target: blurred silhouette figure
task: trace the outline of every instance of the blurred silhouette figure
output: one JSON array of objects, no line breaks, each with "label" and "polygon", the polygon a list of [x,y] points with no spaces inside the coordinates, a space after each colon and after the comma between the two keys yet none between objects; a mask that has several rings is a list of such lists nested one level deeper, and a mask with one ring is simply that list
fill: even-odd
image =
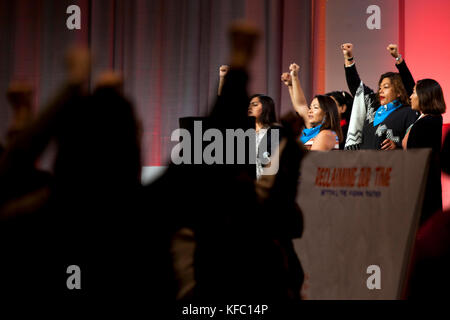
[{"label": "blurred silhouette figure", "polygon": [[[297,141],[302,128],[299,118],[291,115],[282,119],[284,133],[278,149],[279,169],[276,175],[262,177],[256,184],[248,165],[171,165],[162,177],[143,189],[140,184],[140,127],[131,104],[122,94],[123,79],[120,75],[109,72],[100,76],[93,95],[87,93],[90,70],[90,53],[86,49],[71,50],[67,57],[67,78],[54,98],[34,121],[7,146],[0,159],[0,190],[7,190],[25,168],[33,165],[51,140],[57,141],[57,151],[49,197],[42,210],[27,215],[27,220],[13,225],[9,217],[0,223],[0,248],[4,261],[0,266],[0,291],[39,293],[44,290],[50,293],[106,298],[121,302],[131,298],[137,303],[174,306],[175,302],[285,302],[299,301],[303,272],[292,245],[292,239],[301,236],[303,225],[301,212],[295,201],[296,197],[300,164],[304,151]],[[258,36],[257,30],[245,24],[236,24],[231,29],[230,69],[222,91],[208,119],[208,127],[223,130],[249,127],[246,67],[252,59]],[[77,264],[81,270],[81,291],[71,291],[66,288],[67,268]]]},{"label": "blurred silhouette figure", "polygon": [[[92,95],[85,93],[90,73],[90,53],[86,50],[79,49],[70,51],[67,57],[67,79],[55,97],[32,124],[18,136],[5,151],[0,161],[1,189],[7,189],[20,175],[23,170],[33,164],[51,140],[55,139],[57,143],[57,154],[54,166],[54,180],[51,187],[51,194],[44,213],[30,215],[25,222],[18,223],[12,227],[7,224],[1,226],[7,231],[1,234],[7,241],[2,243],[2,250],[10,256],[2,267],[2,289],[37,291],[46,289],[50,292],[61,292],[71,293],[66,287],[67,267],[74,264],[79,265],[83,273],[83,294],[121,295],[129,288],[142,286],[131,280],[136,269],[133,259],[136,253],[136,239],[131,231],[131,222],[139,224],[136,218],[139,203],[138,198],[140,190],[140,153],[137,124],[132,105],[115,87],[101,82]],[[36,270],[35,275],[28,272],[30,267]]]},{"label": "blurred silhouette figure", "polygon": [[[153,199],[148,210],[154,207],[162,207],[167,215],[153,215],[164,221],[158,221],[158,225],[167,226],[172,240],[171,245],[174,279],[174,297],[181,303],[224,303],[232,301],[246,303],[265,301],[275,303],[298,301],[303,280],[303,271],[292,246],[292,239],[302,235],[302,215],[295,202],[300,164],[304,151],[296,141],[301,130],[298,118],[291,116],[282,123],[287,126],[280,145],[280,169],[276,175],[260,179],[256,185],[252,173],[243,166],[218,164],[200,166],[171,164],[165,174],[151,185],[145,187],[144,198]],[[248,123],[247,67],[251,60],[259,33],[248,25],[236,24],[231,29],[231,43],[230,70],[226,75],[221,94],[218,98],[208,120],[210,128],[247,129]]]},{"label": "blurred silhouette figure", "polygon": [[33,96],[33,92],[32,88],[30,84],[24,81],[12,81],[9,86],[6,96],[9,103],[11,105],[12,115],[10,123],[8,127],[6,138],[6,144],[9,144],[14,138],[20,132],[30,124],[33,119],[33,108],[32,104]]},{"label": "blurred silhouette figure", "polygon": [[[15,179],[11,181],[7,188],[2,189],[0,196],[0,220],[9,217],[18,219],[18,216],[39,210],[48,199],[49,193],[49,185],[51,181],[51,177],[49,173],[37,169],[34,162],[30,162],[28,165],[21,167],[21,170],[17,172]],[[33,99],[33,91],[31,85],[25,81],[12,81],[6,93],[7,99],[11,107],[12,115],[8,127],[6,138],[6,147],[13,143],[16,138],[29,127],[34,118],[32,101]]]}]

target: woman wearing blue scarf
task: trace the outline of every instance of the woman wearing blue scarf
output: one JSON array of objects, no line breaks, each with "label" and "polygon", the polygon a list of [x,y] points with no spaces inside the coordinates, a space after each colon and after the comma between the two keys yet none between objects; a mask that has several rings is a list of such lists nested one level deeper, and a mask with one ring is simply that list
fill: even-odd
[{"label": "woman wearing blue scarf", "polygon": [[324,151],[339,149],[339,142],[343,140],[338,109],[336,103],[330,96],[320,95],[315,96],[309,108],[298,77],[299,66],[295,63],[290,65],[290,74],[285,72],[282,76],[282,81],[288,86],[291,99],[295,110],[303,118],[306,128],[302,131],[301,140],[305,147],[311,150]]},{"label": "woman wearing blue scarf", "polygon": [[[418,116],[417,113],[410,108],[407,90],[404,88],[410,84],[403,81],[399,73],[387,72],[380,77],[379,86],[377,93],[363,84],[356,69],[353,53],[353,44],[347,43],[341,46],[345,59],[345,71],[347,83],[351,93],[354,97],[354,103],[345,147],[348,149],[374,149],[389,150],[402,147],[401,143],[409,126],[414,123]],[[396,67],[401,71],[402,68],[408,70],[405,62],[399,57]]]}]

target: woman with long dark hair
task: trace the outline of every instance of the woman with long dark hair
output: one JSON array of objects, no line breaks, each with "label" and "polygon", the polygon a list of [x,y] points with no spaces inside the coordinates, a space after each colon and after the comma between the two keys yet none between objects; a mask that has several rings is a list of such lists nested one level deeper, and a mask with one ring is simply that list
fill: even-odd
[{"label": "woman with long dark hair", "polygon": [[267,128],[276,123],[276,119],[275,104],[272,98],[268,96],[261,94],[255,94],[250,97],[249,109],[248,110],[248,115],[256,118],[256,131],[259,131],[261,129]]},{"label": "woman with long dark hair", "polygon": [[[248,117],[255,117],[256,147],[256,178],[259,179],[263,173],[263,168],[270,164],[270,157],[274,150],[275,151],[278,146],[279,141],[281,137],[281,125],[277,123],[275,107],[275,104],[272,98],[263,94],[254,94],[249,98]],[[229,70],[229,66],[223,64],[219,69],[219,74],[220,78],[218,90],[218,96],[222,96],[222,90],[225,83],[225,78]],[[272,145],[272,137],[273,129],[277,129],[279,139],[275,139],[276,145]],[[264,145],[260,142],[266,141]]]},{"label": "woman with long dark hair", "polygon": [[[281,129],[280,125],[276,123],[275,103],[271,97],[261,94],[256,94],[250,97],[250,101],[248,109],[248,115],[256,118],[256,125],[255,129],[256,133],[256,163],[257,171],[256,175],[258,180],[262,173],[263,169],[266,165],[262,162],[268,162],[272,152],[277,146],[272,145],[272,130],[275,129],[279,130]],[[264,148],[261,143],[265,139],[266,143],[266,147]]]},{"label": "woman with long dark hair", "polygon": [[290,74],[286,73],[282,74],[282,80],[288,87],[293,106],[298,115],[302,117],[305,123],[305,128],[301,136],[301,140],[307,149],[319,151],[327,151],[339,149],[339,144],[343,139],[342,131],[340,125],[339,114],[336,103],[331,97],[323,95],[316,95],[313,99],[309,108],[298,77],[299,67],[296,63],[290,64]]}]

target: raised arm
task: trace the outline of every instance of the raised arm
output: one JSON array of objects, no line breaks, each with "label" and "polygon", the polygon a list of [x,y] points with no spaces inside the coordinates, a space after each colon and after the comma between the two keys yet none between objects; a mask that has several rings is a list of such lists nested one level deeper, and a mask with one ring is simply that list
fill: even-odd
[{"label": "raised arm", "polygon": [[22,168],[34,163],[53,137],[56,136],[61,127],[68,110],[79,107],[84,95],[83,92],[83,87],[87,87],[87,83],[90,73],[90,52],[86,49],[75,49],[70,51],[67,57],[67,78],[53,99],[45,106],[40,114],[32,124],[20,134],[9,147],[5,150],[4,154],[0,159],[0,178],[15,170],[21,170]]},{"label": "raised arm", "polygon": [[341,48],[344,56],[345,70],[346,79],[349,90],[354,97],[361,81],[358,73],[356,69],[353,53],[353,45],[350,43],[341,44]]},{"label": "raised arm", "polygon": [[395,64],[399,72],[404,86],[409,97],[413,92],[413,90],[415,85],[415,81],[402,56],[398,51],[398,46],[395,44],[390,44],[387,48],[387,49],[390,53],[396,60],[396,64]]},{"label": "raised arm", "polygon": [[303,119],[307,128],[309,128],[312,126],[309,124],[308,113],[308,105],[302,88],[299,79],[298,74],[300,67],[294,63],[289,66],[290,71],[290,75],[292,83],[292,94],[291,99],[295,110]]},{"label": "raised arm", "polygon": [[248,105],[249,103],[247,91],[247,86],[248,80],[247,69],[254,55],[256,45],[260,35],[259,30],[249,24],[241,23],[234,23],[229,31],[231,43],[229,62],[229,69],[224,77],[223,86],[209,117],[212,125],[217,126],[217,128],[233,128],[234,125],[241,126],[244,122],[248,124]]},{"label": "raised arm", "polygon": [[[286,72],[281,75],[281,80],[287,87],[289,91],[289,94],[292,105],[295,106],[294,91],[293,92],[292,78],[290,73],[289,73]],[[301,115],[297,112],[296,112],[299,117]],[[309,122],[307,128],[310,128]],[[305,122],[302,116],[303,123],[305,123]],[[295,107],[294,108],[295,110]]]},{"label": "raised arm", "polygon": [[230,68],[228,65],[221,65],[219,69],[219,83],[218,92],[218,96],[220,96],[222,92],[225,80],[225,77],[228,72]]},{"label": "raised arm", "polygon": [[[353,44],[349,43],[341,44],[341,49],[344,56],[345,64],[345,72],[347,84],[350,92],[354,97],[358,88],[361,82],[360,78],[355,65],[355,59],[353,53]],[[374,92],[371,89],[364,85],[364,94],[369,94]]]}]

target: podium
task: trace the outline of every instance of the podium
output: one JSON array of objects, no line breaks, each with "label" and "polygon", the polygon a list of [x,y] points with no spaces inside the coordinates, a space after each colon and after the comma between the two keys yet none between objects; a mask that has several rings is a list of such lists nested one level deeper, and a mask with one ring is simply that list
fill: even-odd
[{"label": "podium", "polygon": [[402,299],[409,274],[410,261],[422,206],[424,190],[428,171],[430,149],[417,149],[406,151],[348,151],[310,152],[302,161],[301,179],[297,201],[303,213],[304,221],[303,238],[294,240],[295,248],[308,279],[309,289],[305,292],[308,299],[317,300],[366,299],[371,300],[388,299]]}]

